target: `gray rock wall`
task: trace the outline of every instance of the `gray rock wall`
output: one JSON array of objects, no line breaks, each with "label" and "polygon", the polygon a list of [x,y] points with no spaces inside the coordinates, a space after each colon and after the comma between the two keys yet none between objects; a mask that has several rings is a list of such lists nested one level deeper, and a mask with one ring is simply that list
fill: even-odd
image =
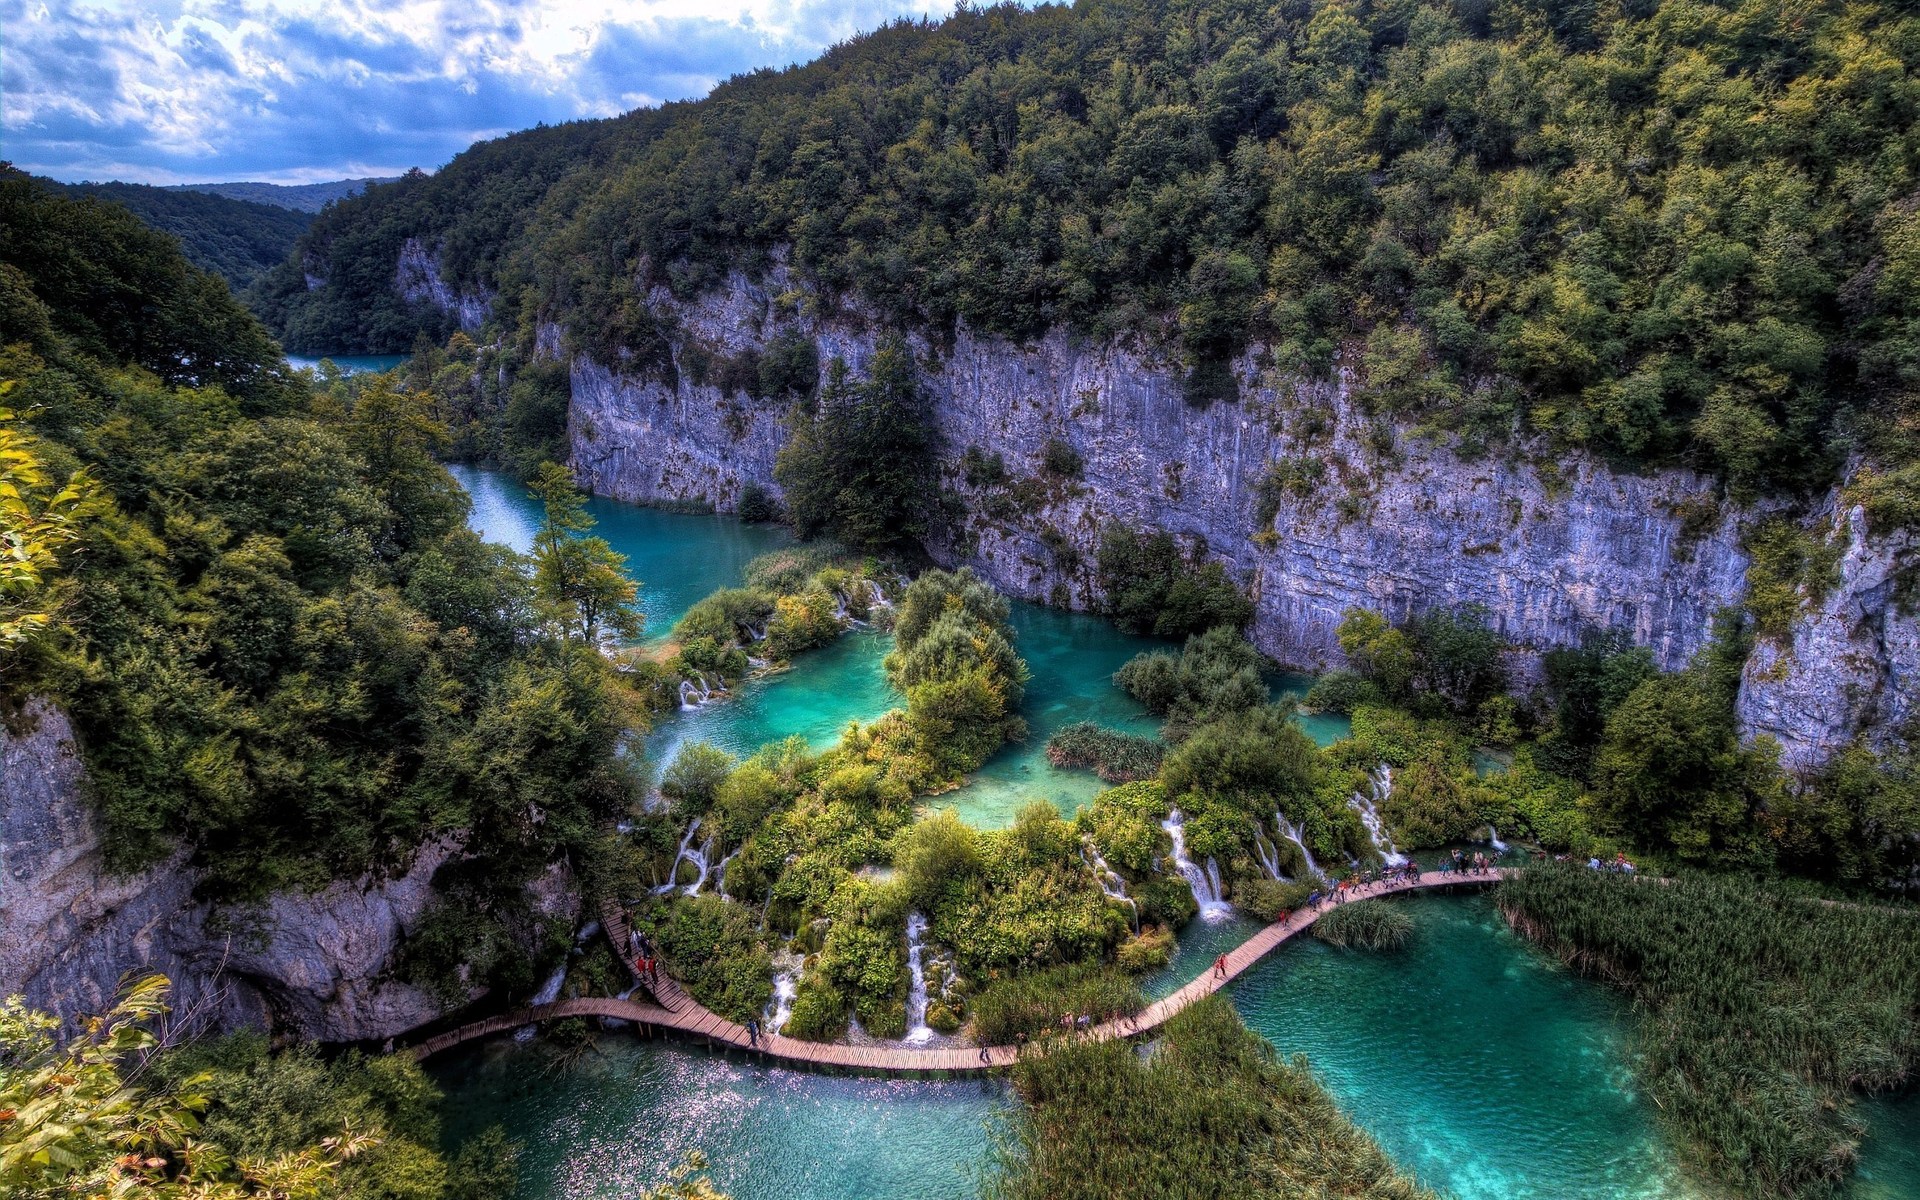
[{"label": "gray rock wall", "polygon": [[455,316],[461,330],[471,333],[481,328],[490,312],[494,296],[486,290],[456,290],[442,279],[437,252],[432,252],[417,238],[408,238],[404,243],[396,267],[393,288],[402,298],[411,303],[428,303]]},{"label": "gray rock wall", "polygon": [[220,1029],[255,1026],[308,1040],[339,1041],[386,1038],[438,1017],[442,1008],[427,992],[389,977],[396,952],[428,906],[432,873],[453,851],[446,841],[425,847],[405,876],[381,882],[337,883],[315,894],[277,896],[265,905],[244,909],[215,908],[194,898],[196,876],[182,855],[133,876],[114,876],[107,868],[72,730],[59,709],[37,701],[0,734],[0,994],[23,994],[29,1003],[72,1020],[110,1007],[124,977],[159,972],[173,979],[174,1021],[185,1026]]},{"label": "gray rock wall", "polygon": [[[1344,378],[1328,384],[1261,373],[1251,353],[1236,365],[1242,398],[1198,410],[1183,400],[1178,367],[1124,344],[1092,344],[1059,332],[1027,347],[961,332],[950,347],[920,342],[951,486],[965,492],[956,461],[969,446],[1002,455],[1012,476],[1035,477],[1048,439],[1068,442],[1085,462],[1081,478],[1028,490],[1030,503],[997,520],[975,494],[964,525],[941,533],[930,548],[947,563],[968,563],[1014,595],[1083,608],[1098,602],[1092,567],[1100,528],[1110,520],[1167,530],[1224,562],[1256,599],[1255,643],[1285,663],[1312,670],[1341,663],[1334,631],[1345,609],[1363,605],[1397,617],[1431,606],[1483,603],[1502,634],[1522,649],[1513,666],[1524,681],[1542,650],[1576,642],[1587,628],[1626,628],[1669,669],[1681,667],[1709,636],[1715,612],[1744,596],[1744,532],[1767,511],[1719,505],[1711,480],[1681,470],[1623,475],[1581,455],[1540,467],[1537,453],[1465,460],[1442,442],[1368,420]],[[575,472],[595,492],[640,502],[703,500],[727,511],[747,481],[774,488],[773,460],[785,438],[784,406],[693,384],[683,369],[676,384],[635,379],[576,356],[570,433]],[[1907,708],[1915,667],[1910,619],[1887,615],[1892,571],[1911,549],[1862,543],[1820,615],[1751,673],[1741,709],[1748,731],[1778,737],[1795,764],[1812,765],[1864,723],[1876,727]],[[673,310],[684,339],[716,355],[738,354],[788,326],[814,336],[824,363],[837,354],[859,369],[885,332],[857,315],[827,321],[781,314],[772,299],[793,285],[778,267],[764,282],[740,278],[688,305],[656,292],[653,304]],[[1277,494],[1272,523],[1262,523],[1262,483],[1276,464],[1310,464],[1318,480]],[[1843,665],[1852,699],[1842,703],[1830,684]]]}]

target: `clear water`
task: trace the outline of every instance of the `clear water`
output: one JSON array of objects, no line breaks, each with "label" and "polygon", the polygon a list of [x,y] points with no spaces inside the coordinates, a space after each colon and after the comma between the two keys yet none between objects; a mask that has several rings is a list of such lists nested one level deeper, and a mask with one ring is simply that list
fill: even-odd
[{"label": "clear water", "polygon": [[1920,1093],[1897,1098],[1884,1098],[1864,1102],[1861,1109],[1869,1128],[1862,1146],[1856,1175],[1846,1193],[1848,1200],[1915,1200],[1920,1197]]},{"label": "clear water", "polygon": [[1625,1006],[1613,993],[1575,976],[1515,938],[1486,897],[1410,897],[1394,900],[1416,918],[1416,937],[1395,955],[1340,951],[1309,937],[1291,941],[1229,988],[1247,1023],[1285,1054],[1303,1053],[1340,1104],[1405,1170],[1459,1200],[1615,1200],[1695,1196],[1654,1125],[1650,1105],[1636,1091]]},{"label": "clear water", "polygon": [[[678,513],[594,497],[587,502],[587,511],[597,522],[594,532],[627,558],[627,571],[641,583],[640,603],[646,617],[645,640],[663,638],[690,606],[719,588],[739,585],[745,565],[758,555],[793,544],[790,532],[779,525],[744,524],[731,516]],[[474,499],[469,523],[490,540],[502,542],[523,553],[529,550],[541,517],[537,502],[514,478],[501,472],[456,463],[448,468]]]},{"label": "clear water", "polygon": [[317,369],[322,361],[330,361],[344,375],[385,372],[405,363],[412,355],[380,355],[376,356],[346,355],[315,357],[288,355],[287,362],[295,368]]},{"label": "clear water", "polygon": [[504,1040],[429,1065],[450,1098],[445,1135],[451,1145],[496,1123],[522,1142],[520,1200],[627,1200],[662,1182],[689,1149],[703,1152],[712,1163],[714,1184],[738,1200],[886,1197],[902,1200],[950,1200],[977,1195],[982,1171],[991,1157],[991,1127],[1010,1104],[1004,1087],[991,1081],[915,1082],[836,1078],[742,1062],[683,1045],[616,1032],[598,1037],[591,1052],[563,1069],[544,1045]]}]

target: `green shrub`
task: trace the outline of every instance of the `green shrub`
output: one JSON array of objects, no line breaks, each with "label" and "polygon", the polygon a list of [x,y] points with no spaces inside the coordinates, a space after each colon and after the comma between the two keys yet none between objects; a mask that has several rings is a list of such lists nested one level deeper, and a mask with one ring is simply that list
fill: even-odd
[{"label": "green shrub", "polygon": [[757,913],[711,894],[655,902],[635,918],[634,928],[652,933],[668,973],[681,982],[697,1001],[730,1020],[743,1022],[762,1013],[772,996],[772,957],[758,929]]},{"label": "green shrub", "polygon": [[1234,883],[1232,897],[1235,907],[1262,922],[1272,922],[1280,919],[1280,914],[1297,910],[1303,906],[1314,885],[1307,882],[1287,882],[1258,878],[1243,878]]},{"label": "green shrub", "polygon": [[1129,975],[1113,967],[1096,964],[1073,964],[994,980],[972,997],[970,1037],[981,1045],[1014,1044],[1022,1033],[1033,1039],[1060,1030],[1062,1014],[1088,1015],[1097,1023],[1116,1013],[1131,1014],[1145,1006],[1145,998]]},{"label": "green shrub", "polygon": [[1113,682],[1157,715],[1166,718],[1165,735],[1176,742],[1197,725],[1266,703],[1269,692],[1262,674],[1262,658],[1234,627],[1219,626],[1189,637],[1178,658],[1165,651],[1148,651],[1127,662],[1116,674]]},{"label": "green shrub", "polygon": [[1253,618],[1253,605],[1228,577],[1219,562],[1205,561],[1203,551],[1184,555],[1170,534],[1160,531],[1144,537],[1117,523],[1103,530],[1098,553],[1097,571],[1107,613],[1124,631],[1176,638],[1222,626],[1240,630]]}]

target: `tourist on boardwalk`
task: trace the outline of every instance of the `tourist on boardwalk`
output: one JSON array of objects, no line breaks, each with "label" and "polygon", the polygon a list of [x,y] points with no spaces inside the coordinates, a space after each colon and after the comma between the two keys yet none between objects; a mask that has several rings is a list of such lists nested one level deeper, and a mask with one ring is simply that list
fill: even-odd
[{"label": "tourist on boardwalk", "polygon": [[1224,979],[1227,974],[1227,957],[1224,953],[1216,958],[1214,965],[1214,969],[1217,977]]},{"label": "tourist on boardwalk", "polygon": [[750,1017],[746,1025],[750,1046],[758,1048],[760,1035],[760,1026],[757,1018]]},{"label": "tourist on boardwalk", "polygon": [[979,1061],[984,1065],[990,1064],[990,1048],[984,1045],[979,1048],[978,1057]]}]

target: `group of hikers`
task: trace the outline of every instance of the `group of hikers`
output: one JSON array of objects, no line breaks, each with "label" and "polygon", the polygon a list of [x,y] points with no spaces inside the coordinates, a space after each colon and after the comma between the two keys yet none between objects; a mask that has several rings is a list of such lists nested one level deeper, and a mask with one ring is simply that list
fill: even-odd
[{"label": "group of hikers", "polygon": [[658,970],[659,964],[655,948],[649,936],[645,933],[633,932],[630,936],[631,946],[634,956],[634,968],[637,976],[651,988],[657,989],[659,980]]}]

